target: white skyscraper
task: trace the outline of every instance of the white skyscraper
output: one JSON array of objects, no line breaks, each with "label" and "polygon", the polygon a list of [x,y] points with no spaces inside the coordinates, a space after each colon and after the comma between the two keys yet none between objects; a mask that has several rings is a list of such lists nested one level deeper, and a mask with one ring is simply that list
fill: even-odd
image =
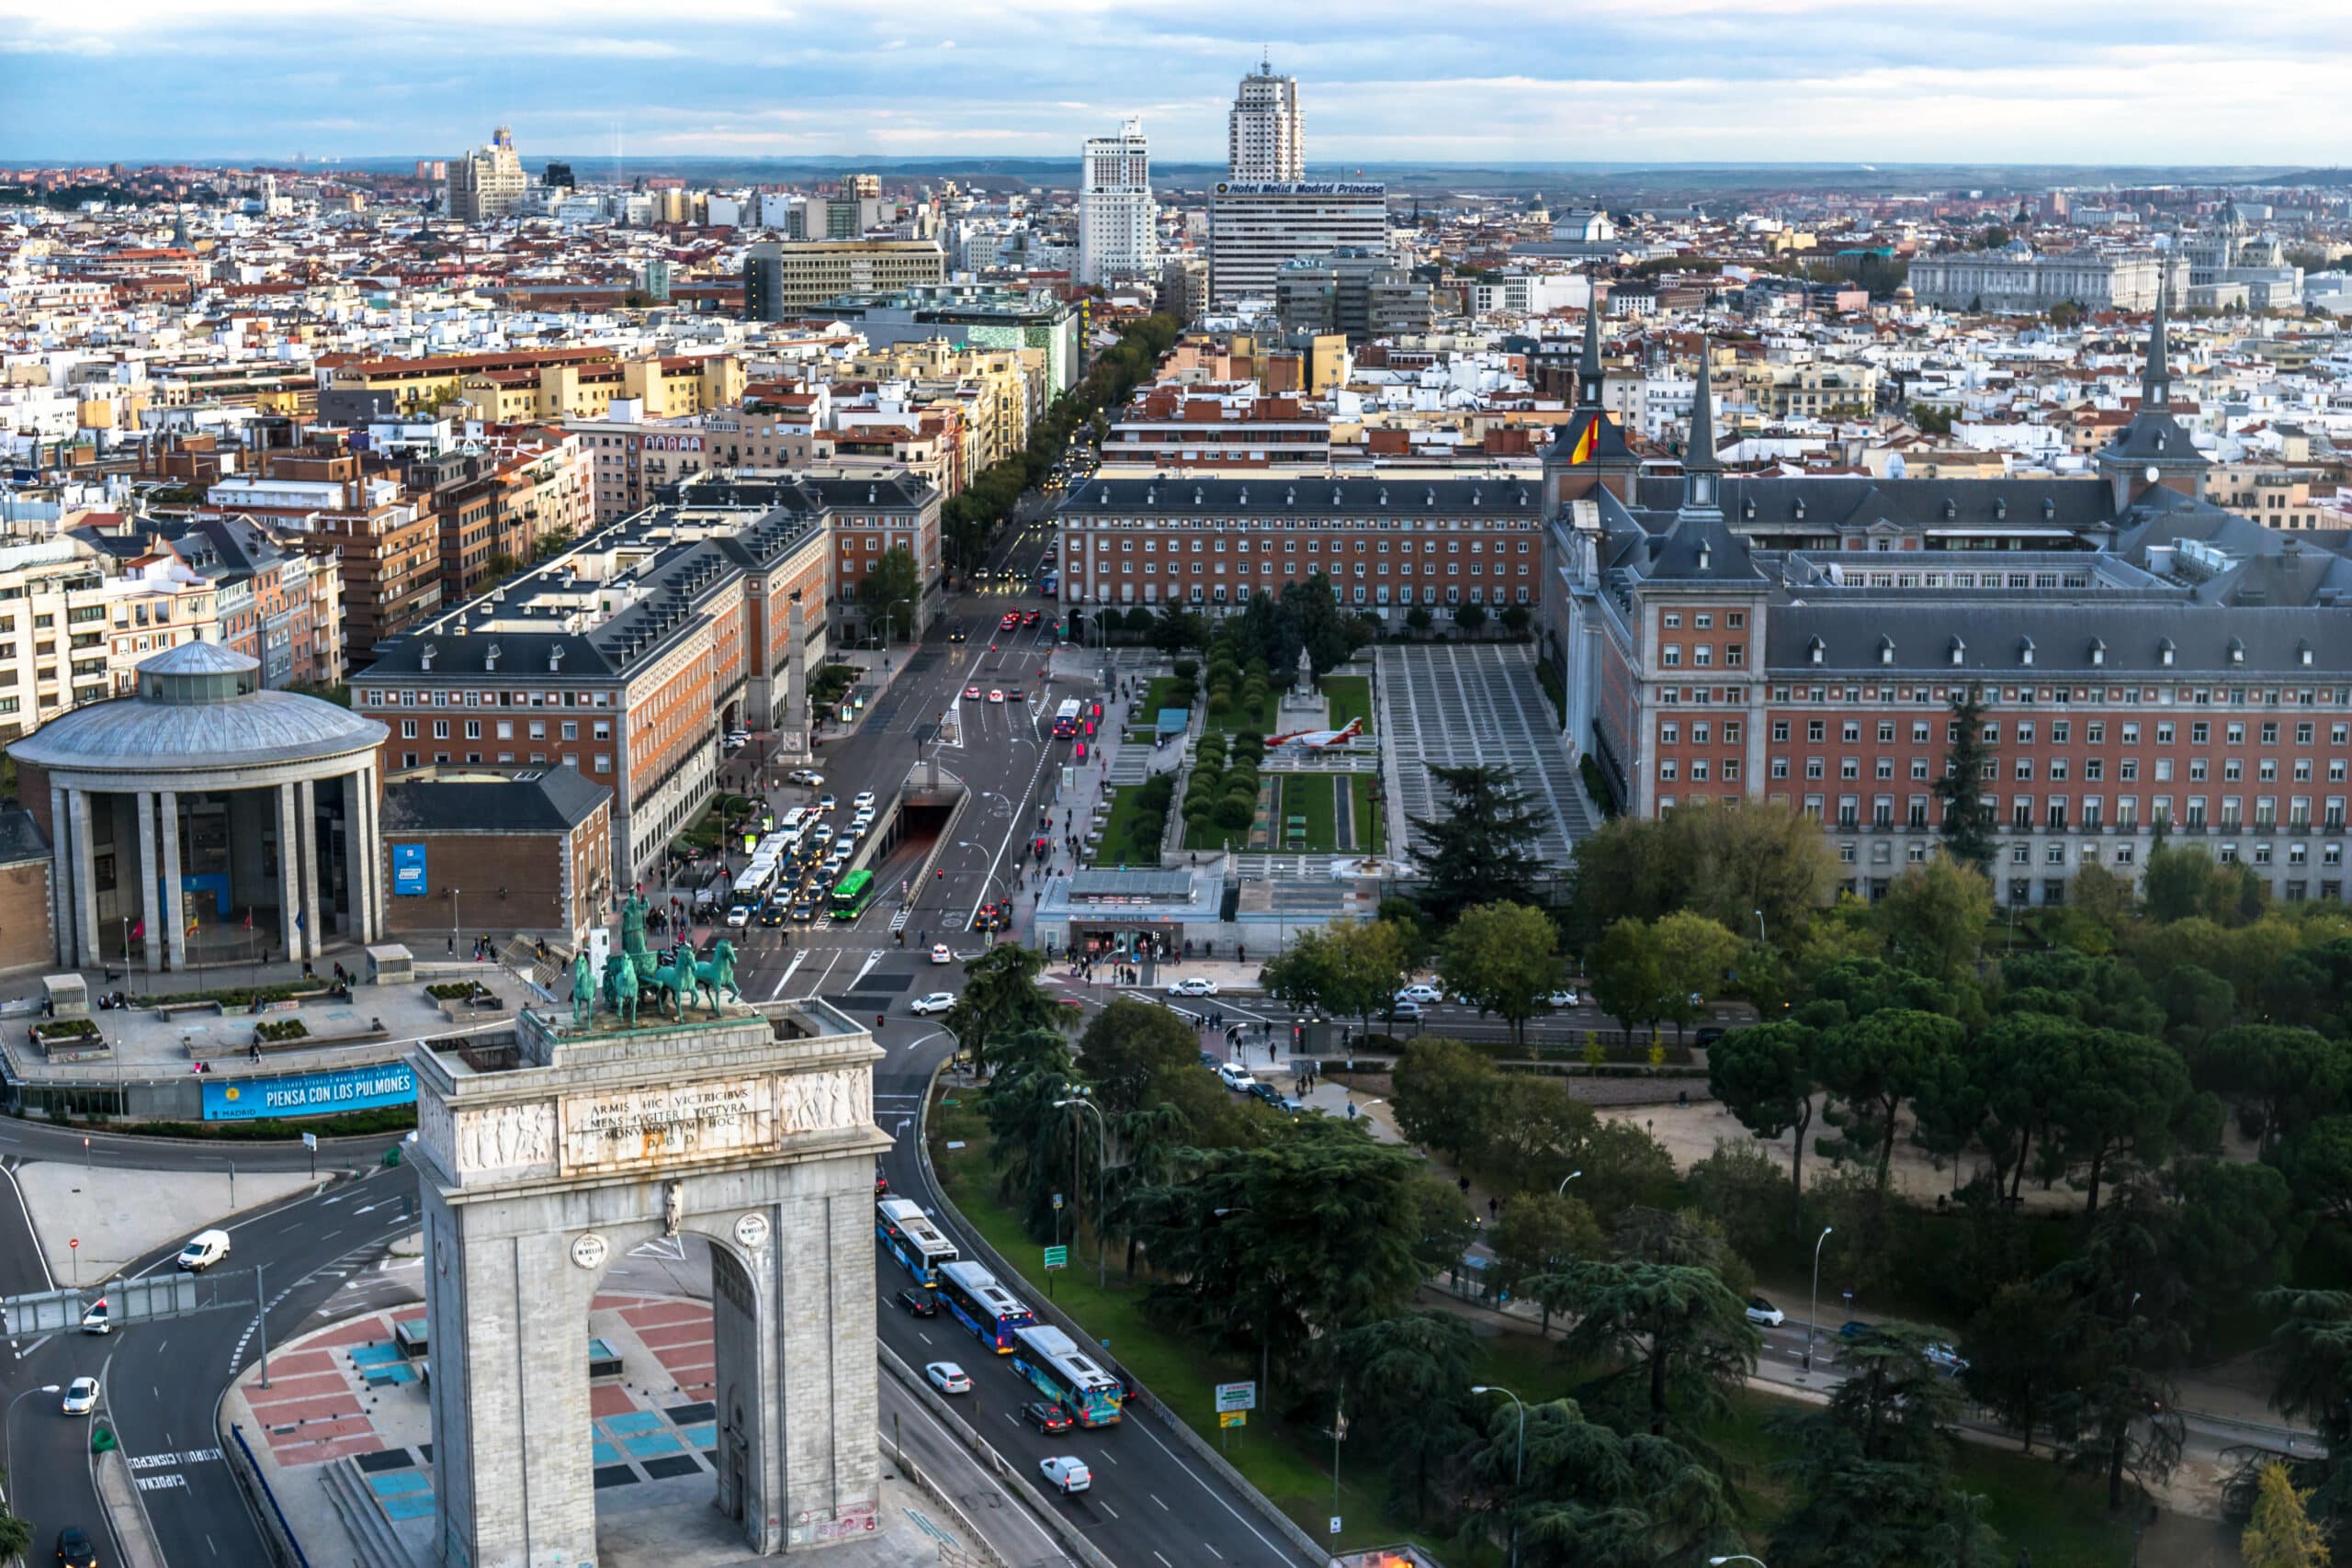
[{"label": "white skyscraper", "polygon": [[1085,141],[1080,202],[1080,282],[1096,287],[1121,276],[1157,276],[1156,206],[1149,184],[1148,152],[1139,118],[1129,118],[1118,136],[1090,138]]},{"label": "white skyscraper", "polygon": [[1229,118],[1228,177],[1234,181],[1283,183],[1303,180],[1304,118],[1298,107],[1296,78],[1272,73],[1270,63],[1262,60],[1260,71],[1242,78]]}]

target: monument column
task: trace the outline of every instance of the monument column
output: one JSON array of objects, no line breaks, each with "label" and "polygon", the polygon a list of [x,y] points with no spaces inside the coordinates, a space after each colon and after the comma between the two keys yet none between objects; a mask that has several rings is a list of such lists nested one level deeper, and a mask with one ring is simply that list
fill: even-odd
[{"label": "monument column", "polygon": [[164,791],[159,797],[165,930],[169,967],[176,973],[187,969],[186,899],[183,888],[178,792]]},{"label": "monument column", "polygon": [[278,882],[282,943],[289,959],[297,956],[300,935],[294,924],[300,907],[298,883],[300,853],[294,784],[284,782],[277,786]]},{"label": "monument column", "polygon": [[76,788],[68,792],[73,837],[74,924],[77,961],[80,965],[103,967],[99,951],[94,863],[87,791]]},{"label": "monument column", "polygon": [[298,956],[305,960],[317,958],[323,951],[323,909],[319,895],[315,784],[307,777],[296,784],[297,820],[300,848],[300,892],[303,914],[297,933],[301,939]]},{"label": "monument column", "polygon": [[164,935],[159,914],[159,876],[162,870],[158,850],[155,791],[142,790],[137,795],[139,844],[138,858],[141,887],[141,923],[145,937],[145,967],[152,973],[158,972],[163,965]]},{"label": "monument column", "polygon": [[74,892],[76,881],[67,791],[58,784],[51,785],[50,826],[52,843],[51,893],[53,942],[57,962],[62,968],[75,965],[74,934],[77,930]]}]

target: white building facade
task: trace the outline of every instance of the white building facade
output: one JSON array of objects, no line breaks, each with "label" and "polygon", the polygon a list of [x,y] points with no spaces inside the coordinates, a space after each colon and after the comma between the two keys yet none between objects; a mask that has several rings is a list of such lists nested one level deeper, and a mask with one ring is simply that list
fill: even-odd
[{"label": "white building facade", "polygon": [[1238,181],[1268,182],[1298,182],[1304,178],[1303,126],[1295,77],[1274,74],[1262,61],[1260,70],[1241,79],[1228,120],[1228,178]]},{"label": "white building facade", "polygon": [[1280,268],[1292,260],[1352,248],[1385,253],[1388,247],[1385,185],[1356,182],[1259,182],[1226,180],[1213,186],[1211,214],[1211,299],[1219,305],[1249,298],[1273,299]]},{"label": "white building facade", "polygon": [[1098,288],[1115,278],[1156,276],[1158,268],[1156,224],[1157,210],[1149,185],[1148,147],[1138,118],[1130,118],[1117,136],[1089,138],[1084,144],[1080,205],[1080,280]]}]

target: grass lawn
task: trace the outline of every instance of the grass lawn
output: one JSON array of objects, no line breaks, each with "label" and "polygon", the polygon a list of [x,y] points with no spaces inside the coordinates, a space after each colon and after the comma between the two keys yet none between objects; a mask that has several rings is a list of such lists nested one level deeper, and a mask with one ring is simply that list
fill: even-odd
[{"label": "grass lawn", "polygon": [[1139,842],[1135,836],[1136,819],[1139,813],[1140,786],[1126,786],[1114,791],[1112,809],[1094,855],[1094,864],[1114,868],[1124,864],[1129,867],[1156,866],[1159,863],[1159,844]]},{"label": "grass lawn", "polygon": [[1365,736],[1374,733],[1374,720],[1372,709],[1371,682],[1368,676],[1326,676],[1319,685],[1327,703],[1329,727],[1336,728],[1344,728],[1351,720],[1361,719]]},{"label": "grass lawn", "polygon": [[[1225,1458],[1313,1538],[1323,1542],[1333,1505],[1329,1437],[1251,1412],[1246,1427],[1219,1433],[1213,1387],[1217,1382],[1255,1380],[1258,1371],[1254,1357],[1213,1354],[1150,1322],[1140,1310],[1145,1285],[1121,1283],[1121,1256],[1112,1256],[1107,1290],[1097,1290],[1092,1237],[1083,1235],[1071,1242],[1072,1268],[1056,1275],[1052,1297],[1158,1398],[1212,1446],[1225,1439]],[[1017,1290],[1046,1296],[1041,1245],[1027,1236],[996,1199],[987,1126],[968,1089],[956,1107],[933,1104],[932,1150],[942,1185],[966,1221],[1023,1272]],[[1386,1471],[1369,1456],[1342,1453],[1338,1511],[1348,1524],[1333,1546],[1358,1550],[1411,1538],[1452,1568],[1480,1568],[1498,1560],[1485,1553],[1465,1554],[1435,1539],[1417,1537],[1379,1518]],[[943,1146],[947,1139],[962,1140],[967,1146],[949,1153]],[[1157,1418],[1140,1413],[1129,1420],[1149,1425]],[[1002,1400],[1020,1397],[1008,1383]]]},{"label": "grass lawn", "polygon": [[1238,690],[1230,704],[1208,706],[1205,720],[1207,727],[1231,733],[1251,731],[1263,736],[1273,733],[1281,692],[1270,689],[1261,705],[1254,709],[1242,705]]},{"label": "grass lawn", "polygon": [[1329,775],[1280,775],[1281,788],[1278,811],[1276,849],[1288,850],[1294,846],[1287,837],[1287,820],[1293,815],[1305,817],[1304,850],[1310,852],[1329,852],[1336,849],[1336,818],[1332,781]]},{"label": "grass lawn", "polygon": [[1162,708],[1177,705],[1170,695],[1182,684],[1173,675],[1154,678],[1147,686],[1143,700],[1135,716],[1139,726],[1148,730],[1156,722],[1157,715]]},{"label": "grass lawn", "polygon": [[1358,851],[1375,854],[1385,852],[1385,812],[1377,808],[1374,802],[1374,780],[1370,775],[1358,774],[1349,777],[1353,799],[1353,812]]}]

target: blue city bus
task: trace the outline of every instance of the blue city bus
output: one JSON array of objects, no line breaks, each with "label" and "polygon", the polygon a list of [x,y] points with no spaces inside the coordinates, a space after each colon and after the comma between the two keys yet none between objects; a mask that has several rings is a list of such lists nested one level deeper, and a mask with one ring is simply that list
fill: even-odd
[{"label": "blue city bus", "polygon": [[1018,1328],[1012,1368],[1048,1398],[1060,1404],[1080,1427],[1096,1427],[1118,1422],[1122,1417],[1124,1385],[1057,1328],[1049,1325]]},{"label": "blue city bus", "polygon": [[918,1204],[906,1199],[884,1198],[877,1201],[876,1235],[891,1255],[921,1285],[935,1286],[939,1266],[957,1260],[958,1250]]},{"label": "blue city bus", "polygon": [[1035,1323],[1032,1311],[1005,1290],[986,1269],[975,1262],[964,1260],[944,1264],[937,1269],[936,1295],[956,1319],[999,1354],[1008,1354],[1014,1348],[1014,1333]]}]

